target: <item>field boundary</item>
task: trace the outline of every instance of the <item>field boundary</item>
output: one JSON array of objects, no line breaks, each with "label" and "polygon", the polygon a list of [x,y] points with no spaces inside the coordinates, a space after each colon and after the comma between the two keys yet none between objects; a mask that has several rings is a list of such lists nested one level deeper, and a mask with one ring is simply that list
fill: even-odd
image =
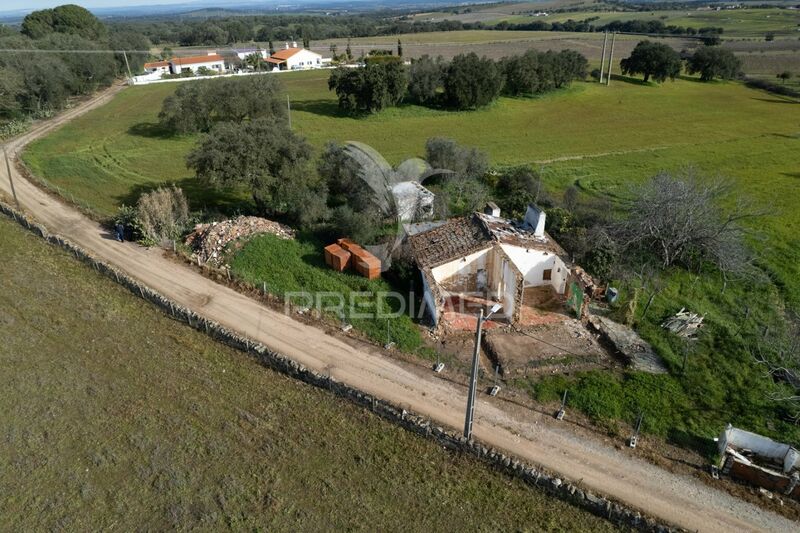
[{"label": "field boundary", "polygon": [[434,424],[427,418],[370,395],[358,389],[312,370],[283,355],[232,331],[216,322],[205,318],[165,297],[112,266],[95,258],[87,251],[61,236],[52,233],[3,201],[0,201],[0,213],[36,235],[70,253],[76,258],[174,318],[207,335],[214,340],[252,356],[262,365],[287,376],[332,393],[370,411],[406,430],[434,441],[451,451],[468,454],[495,468],[551,495],[619,525],[643,531],[664,532],[686,531],[670,526],[625,505],[588,491],[541,468],[521,461],[496,449],[485,446],[478,441],[466,439],[458,433]]}]

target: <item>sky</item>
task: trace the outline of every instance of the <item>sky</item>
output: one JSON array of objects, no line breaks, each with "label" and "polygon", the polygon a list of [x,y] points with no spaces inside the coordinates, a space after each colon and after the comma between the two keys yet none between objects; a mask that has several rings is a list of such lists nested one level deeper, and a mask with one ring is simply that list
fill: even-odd
[{"label": "sky", "polygon": [[[192,0],[0,0],[0,11],[11,11],[21,9],[33,9],[50,8],[69,3],[77,4],[87,8],[108,7],[116,7],[129,5],[133,6],[146,5],[158,5],[184,3],[190,2]],[[220,0],[219,4],[224,5],[226,0]]]}]

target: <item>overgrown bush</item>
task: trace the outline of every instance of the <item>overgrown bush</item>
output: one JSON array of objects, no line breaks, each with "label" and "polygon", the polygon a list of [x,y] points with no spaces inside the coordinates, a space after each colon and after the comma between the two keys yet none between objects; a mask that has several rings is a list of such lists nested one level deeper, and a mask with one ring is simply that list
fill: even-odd
[{"label": "overgrown bush", "polygon": [[18,135],[26,131],[30,125],[30,121],[23,119],[14,119],[0,124],[0,140]]},{"label": "overgrown bush", "polygon": [[144,194],[139,198],[136,209],[136,219],[141,230],[143,239],[152,243],[160,243],[167,240],[176,240],[188,226],[189,220],[189,213],[188,202],[181,189],[174,186],[161,188]]}]

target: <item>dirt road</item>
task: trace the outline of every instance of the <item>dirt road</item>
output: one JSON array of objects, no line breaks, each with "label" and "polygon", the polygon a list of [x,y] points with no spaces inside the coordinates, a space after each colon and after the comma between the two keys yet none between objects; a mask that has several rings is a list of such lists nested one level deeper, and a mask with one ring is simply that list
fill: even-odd
[{"label": "dirt road", "polygon": [[[462,428],[466,393],[463,388],[389,358],[367,347],[358,348],[283,314],[267,308],[164,257],[161,251],[113,241],[100,226],[71,207],[46,194],[13,169],[16,192],[23,209],[50,229],[87,249],[101,259],[116,266],[160,293],[319,372],[331,374],[335,379],[424,415],[452,428]],[[530,411],[512,414],[503,408],[503,403],[482,396],[478,399],[474,432],[477,439],[555,472],[592,490],[627,503],[663,520],[692,530],[717,531],[769,530],[774,531],[796,530],[797,524],[684,476],[670,473],[605,444],[578,436],[549,417]],[[38,125],[25,135],[7,144],[9,155],[16,158],[26,144],[74,117],[106,102],[120,89],[114,88],[52,120]],[[0,192],[10,199],[9,178],[0,170]]]}]

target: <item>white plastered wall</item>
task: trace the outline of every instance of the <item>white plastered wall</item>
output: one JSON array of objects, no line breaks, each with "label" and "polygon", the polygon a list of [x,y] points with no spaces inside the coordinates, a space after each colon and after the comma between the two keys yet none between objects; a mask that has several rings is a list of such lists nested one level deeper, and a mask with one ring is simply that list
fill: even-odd
[{"label": "white plastered wall", "polygon": [[[550,284],[559,295],[564,293],[569,272],[563,261],[555,253],[533,249],[528,249],[512,245],[502,244],[501,247],[524,277],[524,283],[526,287],[535,287]],[[545,269],[551,269],[551,277],[549,281],[543,279]]]}]

